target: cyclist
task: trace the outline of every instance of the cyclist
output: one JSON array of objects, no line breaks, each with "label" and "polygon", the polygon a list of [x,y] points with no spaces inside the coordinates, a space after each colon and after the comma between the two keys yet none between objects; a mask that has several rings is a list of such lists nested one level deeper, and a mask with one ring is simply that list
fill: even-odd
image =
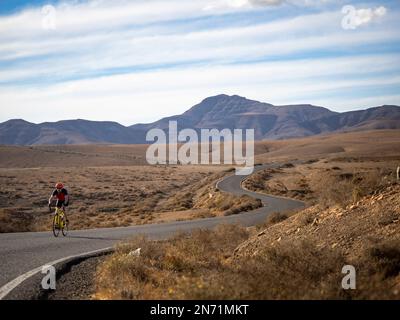
[{"label": "cyclist", "polygon": [[53,200],[56,200],[56,205],[58,208],[62,208],[64,212],[67,223],[68,221],[66,213],[66,207],[68,206],[69,198],[68,192],[65,188],[63,184],[64,183],[59,182],[55,185],[55,189],[49,199],[49,207],[50,207]]}]

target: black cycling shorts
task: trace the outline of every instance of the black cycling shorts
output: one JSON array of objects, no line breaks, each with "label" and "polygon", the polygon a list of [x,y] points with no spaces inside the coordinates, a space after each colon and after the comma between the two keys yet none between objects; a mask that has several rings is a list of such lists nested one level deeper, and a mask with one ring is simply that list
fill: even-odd
[{"label": "black cycling shorts", "polygon": [[57,200],[56,205],[57,208],[61,208],[62,206],[67,207],[68,205],[69,204],[64,202],[66,201],[62,200]]}]

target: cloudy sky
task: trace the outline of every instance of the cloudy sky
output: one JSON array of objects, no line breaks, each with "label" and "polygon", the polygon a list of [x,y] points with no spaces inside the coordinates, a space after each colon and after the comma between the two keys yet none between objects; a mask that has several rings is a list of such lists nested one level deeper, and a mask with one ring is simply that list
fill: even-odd
[{"label": "cloudy sky", "polygon": [[274,104],[310,103],[324,106],[337,111],[347,111],[385,104],[400,104],[400,1],[261,0],[125,0],[50,1],[0,0],[0,122],[14,118],[21,118],[35,123],[68,119],[113,120],[126,125],[157,120],[161,117],[181,113],[206,97],[222,93],[239,95]]}]

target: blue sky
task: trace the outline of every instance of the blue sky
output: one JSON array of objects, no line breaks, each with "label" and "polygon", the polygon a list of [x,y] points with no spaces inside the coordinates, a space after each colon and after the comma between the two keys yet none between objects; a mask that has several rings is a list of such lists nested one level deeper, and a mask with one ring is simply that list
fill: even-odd
[{"label": "blue sky", "polygon": [[0,122],[13,118],[22,118],[35,123],[80,118],[95,120],[114,120],[126,125],[157,120],[161,117],[183,112],[206,97],[221,93],[242,95],[248,98],[280,105],[299,103],[310,103],[327,107],[336,111],[356,110],[384,104],[400,104],[400,1],[261,0],[126,0],[48,1],[2,0],[0,4]]}]

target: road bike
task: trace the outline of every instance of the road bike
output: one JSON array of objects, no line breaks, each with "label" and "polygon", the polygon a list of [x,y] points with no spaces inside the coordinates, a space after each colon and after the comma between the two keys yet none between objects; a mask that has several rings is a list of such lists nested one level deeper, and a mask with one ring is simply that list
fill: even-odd
[{"label": "road bike", "polygon": [[68,221],[65,214],[64,210],[61,208],[56,207],[55,210],[52,223],[52,228],[54,236],[58,238],[60,231],[62,232],[63,236],[67,236],[68,232]]}]

